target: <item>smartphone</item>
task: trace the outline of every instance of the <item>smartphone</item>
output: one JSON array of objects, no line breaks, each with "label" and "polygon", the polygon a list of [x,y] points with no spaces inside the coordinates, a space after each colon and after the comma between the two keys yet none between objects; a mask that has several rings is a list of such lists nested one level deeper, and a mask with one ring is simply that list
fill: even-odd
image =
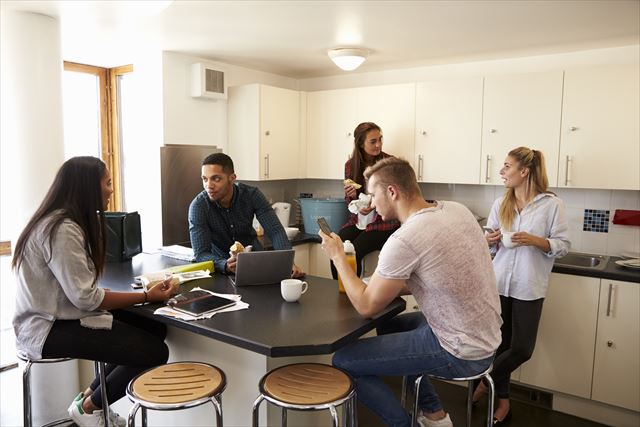
[{"label": "smartphone", "polygon": [[492,233],[496,231],[492,228],[488,226],[482,226],[483,230],[489,233]]},{"label": "smartphone", "polygon": [[329,235],[333,232],[332,231],[324,217],[320,217],[316,219],[319,226],[323,233]]}]

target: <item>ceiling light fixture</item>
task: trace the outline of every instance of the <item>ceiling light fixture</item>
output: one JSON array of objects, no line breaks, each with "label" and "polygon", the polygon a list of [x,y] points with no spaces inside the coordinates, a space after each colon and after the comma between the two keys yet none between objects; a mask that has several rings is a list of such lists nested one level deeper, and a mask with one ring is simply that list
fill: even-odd
[{"label": "ceiling light fixture", "polygon": [[370,52],[366,49],[360,48],[337,48],[328,50],[328,55],[335,64],[341,69],[347,71],[351,71],[357,69],[365,60],[368,56]]}]

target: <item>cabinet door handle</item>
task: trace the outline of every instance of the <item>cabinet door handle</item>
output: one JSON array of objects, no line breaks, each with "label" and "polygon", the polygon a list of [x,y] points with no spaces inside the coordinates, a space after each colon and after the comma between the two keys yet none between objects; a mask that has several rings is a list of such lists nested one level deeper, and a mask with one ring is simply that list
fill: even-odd
[{"label": "cabinet door handle", "polygon": [[608,299],[607,306],[606,317],[609,317],[611,314],[611,302],[612,298],[613,288],[614,285],[611,283],[609,284],[608,295]]},{"label": "cabinet door handle", "polygon": [[266,132],[265,130],[265,135],[268,136],[270,135],[270,131],[268,129]]},{"label": "cabinet door handle", "polygon": [[485,177],[485,181],[486,183],[490,182],[490,168],[489,170],[491,157],[492,156],[488,155],[486,157],[486,166]]},{"label": "cabinet door handle", "polygon": [[267,178],[269,177],[269,154],[267,154],[264,158],[265,163],[264,164],[264,177]]},{"label": "cabinet door handle", "polygon": [[419,155],[418,162],[418,180],[422,180],[423,161],[423,156],[421,155]]},{"label": "cabinet door handle", "polygon": [[428,133],[424,130],[420,133],[424,136],[428,135],[426,134]]},{"label": "cabinet door handle", "polygon": [[610,347],[614,346],[613,345],[613,341],[612,340],[608,340],[607,342],[607,346]]},{"label": "cabinet door handle", "polygon": [[574,126],[571,126],[570,129],[571,132],[577,131],[579,128]]},{"label": "cabinet door handle", "polygon": [[351,132],[348,132],[347,135],[347,137],[351,137]]},{"label": "cabinet door handle", "polygon": [[569,155],[566,155],[565,164],[565,186],[568,186],[568,184],[570,181],[570,169],[569,171],[571,159]]},{"label": "cabinet door handle", "polygon": [[489,130],[489,133],[493,133],[492,134],[497,132],[497,129],[493,129],[493,128]]}]

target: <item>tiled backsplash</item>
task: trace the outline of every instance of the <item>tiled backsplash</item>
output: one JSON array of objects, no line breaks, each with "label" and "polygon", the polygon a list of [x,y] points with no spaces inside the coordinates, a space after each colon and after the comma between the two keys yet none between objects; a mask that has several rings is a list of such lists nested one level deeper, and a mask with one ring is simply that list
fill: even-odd
[{"label": "tiled backsplash", "polygon": [[[640,209],[640,191],[577,189],[555,188],[550,189],[561,198],[565,205],[572,251],[616,255],[626,252],[640,253],[640,227],[613,224],[609,213],[617,209]],[[504,193],[504,186],[495,186],[448,184],[421,184],[422,193],[426,199],[454,200],[464,204],[477,215],[486,218],[494,201]],[[268,198],[273,201],[292,201],[301,192],[313,193],[313,197],[343,197],[343,186],[341,180],[289,180],[285,181],[253,182],[247,183],[259,186]],[[591,221],[591,231],[584,230],[588,212]],[[594,219],[602,220],[606,224],[595,227]],[[603,214],[602,218],[596,216],[599,212]]]}]

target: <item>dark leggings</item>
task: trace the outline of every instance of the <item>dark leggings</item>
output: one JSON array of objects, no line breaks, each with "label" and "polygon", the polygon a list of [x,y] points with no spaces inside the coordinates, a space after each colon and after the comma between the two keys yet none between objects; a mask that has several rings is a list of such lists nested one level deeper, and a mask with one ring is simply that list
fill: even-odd
[{"label": "dark leggings", "polygon": [[[105,373],[107,383],[108,403],[114,403],[124,396],[126,388],[131,379],[147,369],[166,363],[169,355],[168,347],[164,342],[166,335],[166,326],[150,319],[140,317],[121,310],[114,310],[112,313],[114,318],[111,330],[89,328],[81,326],[79,320],[56,320],[47,337],[42,352],[43,358],[67,357],[106,362]],[[99,378],[95,378],[89,387],[95,391],[91,396],[91,400],[98,408],[102,408],[102,400]]]},{"label": "dark leggings", "polygon": [[530,301],[519,300],[515,298],[500,296],[503,323],[501,329],[502,341],[497,350],[491,375],[494,381],[498,398],[509,398],[509,385],[511,373],[522,364],[531,358],[534,350],[544,298]]},{"label": "dark leggings", "polygon": [[[362,260],[367,254],[381,249],[389,237],[396,230],[384,231],[366,231],[358,229],[355,225],[354,225],[343,228],[337,233],[343,241],[350,240],[354,246],[356,253],[357,276],[360,276],[362,268]],[[337,271],[332,261],[331,260],[330,265],[333,279],[337,279]]]}]

